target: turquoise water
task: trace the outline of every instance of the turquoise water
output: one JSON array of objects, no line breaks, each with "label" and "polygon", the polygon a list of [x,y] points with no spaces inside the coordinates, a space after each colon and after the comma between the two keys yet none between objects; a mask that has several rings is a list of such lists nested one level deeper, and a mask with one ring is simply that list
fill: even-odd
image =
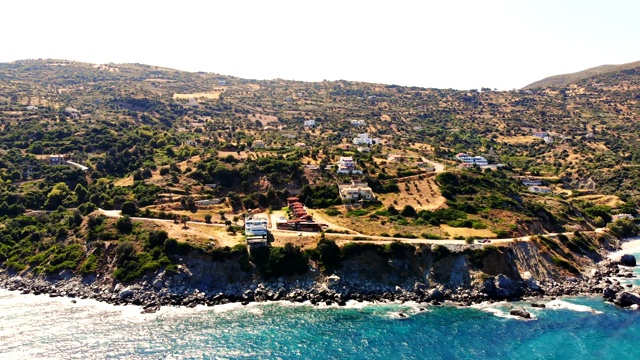
[{"label": "turquoise water", "polygon": [[[378,305],[351,303],[349,308],[327,307],[319,308],[308,305],[291,305],[284,303],[254,304],[244,307],[236,304],[206,308],[187,309],[163,308],[158,314],[142,315],[136,307],[117,307],[81,299],[74,305],[68,299],[19,294],[15,292],[0,291],[0,358],[12,359],[31,358],[83,359],[100,358],[198,358],[369,359],[483,359],[506,358],[545,359],[592,359],[624,357],[640,358],[640,312],[620,309],[604,303],[598,298],[574,298],[552,301],[546,309],[529,309],[536,319],[525,321],[506,315],[513,304],[502,303],[475,308],[429,307],[423,312],[417,306],[398,304]],[[403,320],[397,315],[401,311],[410,315]]]},{"label": "turquoise water", "polygon": [[[199,359],[433,359],[589,359],[640,358],[640,311],[621,309],[604,302],[598,297],[579,297],[548,301],[545,309],[531,308],[528,303],[511,304],[507,303],[485,304],[472,308],[459,308],[448,306],[421,308],[414,304],[369,304],[352,302],[346,307],[318,307],[285,303],[237,304],[192,309],[164,307],[156,314],[141,314],[138,307],[117,307],[90,300],[78,300],[74,305],[69,298],[51,298],[0,290],[0,359],[102,359],[106,358]],[[533,314],[533,320],[522,320],[508,315],[510,309],[515,305],[524,307]],[[640,284],[638,279],[622,279],[623,283]],[[406,319],[399,317],[400,311],[408,315]],[[633,271],[640,275],[639,266]]]}]

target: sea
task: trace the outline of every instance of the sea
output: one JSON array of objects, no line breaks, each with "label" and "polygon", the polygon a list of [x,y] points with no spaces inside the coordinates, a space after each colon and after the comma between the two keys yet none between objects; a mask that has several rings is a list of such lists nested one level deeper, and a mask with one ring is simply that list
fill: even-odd
[{"label": "sea", "polygon": [[[91,300],[57,298],[0,290],[0,359],[597,359],[640,358],[640,310],[618,308],[597,296],[535,300],[546,304],[546,308],[532,308],[528,301],[487,303],[471,307],[441,306],[427,306],[410,303],[366,303],[350,302],[345,307],[275,302],[188,308],[163,307],[156,314],[141,314],[139,307],[110,305]],[[527,320],[509,315],[509,310],[520,305],[531,313],[532,318]],[[639,279],[620,279],[624,283],[640,284]]]}]

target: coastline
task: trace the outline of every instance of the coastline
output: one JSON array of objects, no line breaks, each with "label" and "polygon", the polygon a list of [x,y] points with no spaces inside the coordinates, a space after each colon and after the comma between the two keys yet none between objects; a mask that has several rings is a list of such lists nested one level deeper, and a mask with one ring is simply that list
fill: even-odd
[{"label": "coastline", "polygon": [[308,303],[315,306],[326,305],[346,306],[349,301],[374,303],[413,302],[422,306],[448,303],[459,306],[465,306],[502,301],[518,301],[525,298],[536,299],[598,294],[620,306],[640,305],[640,290],[625,280],[637,277],[631,269],[635,264],[635,257],[626,254],[640,253],[640,237],[623,240],[618,251],[607,253],[598,263],[571,277],[557,276],[539,279],[521,278],[516,274],[510,278],[502,273],[495,275],[481,273],[482,277],[463,286],[439,283],[424,283],[417,280],[406,281],[402,284],[384,283],[370,279],[321,275],[317,272],[311,277],[302,278],[298,277],[236,282],[221,282],[216,285],[199,283],[195,284],[187,281],[187,269],[184,273],[168,275],[163,271],[149,274],[134,282],[122,284],[109,277],[89,276],[84,278],[67,271],[51,276],[26,274],[22,276],[0,269],[0,288],[30,294],[83,299],[92,299],[113,305],[132,305],[140,307],[143,313],[153,313],[165,306],[194,308],[199,305],[210,306],[238,303],[242,305],[273,301],[285,301],[293,303]]},{"label": "coastline", "polygon": [[[245,306],[253,303],[284,302],[317,306],[352,306],[359,303],[384,304],[401,303],[414,303],[421,307],[432,305],[451,305],[465,307],[498,302],[512,302],[525,300],[533,302],[565,296],[589,296],[606,294],[606,290],[614,286],[618,287],[612,296],[604,296],[610,301],[614,301],[615,294],[626,290],[620,284],[618,279],[635,277],[629,268],[619,267],[618,261],[604,260],[581,278],[568,278],[562,282],[552,281],[542,282],[533,286],[514,286],[513,292],[507,296],[498,293],[490,293],[474,287],[453,289],[441,286],[408,290],[397,287],[393,288],[377,285],[368,290],[358,287],[342,285],[334,288],[326,282],[304,282],[231,284],[223,291],[203,291],[196,289],[187,289],[181,293],[155,289],[144,281],[124,286],[122,284],[90,283],[78,277],[73,277],[63,280],[54,280],[42,278],[25,278],[0,272],[0,288],[27,294],[70,298],[72,302],[76,299],[90,299],[116,306],[125,305],[134,305],[143,313],[154,313],[166,306],[173,307],[195,308],[201,306]],[[627,251],[640,245],[640,239],[634,243],[621,251]],[[609,254],[612,258],[621,255],[620,251]]]},{"label": "coastline", "polygon": [[617,251],[609,253],[608,258],[614,260],[622,255],[627,254],[640,253],[640,236],[636,237],[624,239],[620,242],[621,249]]}]

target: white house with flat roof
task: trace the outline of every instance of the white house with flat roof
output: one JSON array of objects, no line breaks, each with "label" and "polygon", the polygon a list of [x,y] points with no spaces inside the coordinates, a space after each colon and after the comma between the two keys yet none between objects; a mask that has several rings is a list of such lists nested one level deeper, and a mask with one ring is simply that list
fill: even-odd
[{"label": "white house with flat roof", "polygon": [[484,166],[488,165],[488,163],[487,159],[481,156],[471,156],[465,153],[460,153],[456,155],[456,159],[464,163],[473,164],[480,166]]},{"label": "white house with flat roof", "polygon": [[245,236],[260,236],[267,235],[268,231],[268,219],[261,217],[250,217],[245,220]]},{"label": "white house with flat roof", "polygon": [[354,136],[353,143],[355,145],[370,145],[382,143],[380,138],[371,138],[368,133],[364,133],[362,134],[358,134],[355,138]]},{"label": "white house with flat roof", "polygon": [[316,125],[316,124],[315,120],[311,119],[312,120],[305,120],[304,122],[304,126],[307,127],[312,127]]},{"label": "white house with flat roof", "polygon": [[356,201],[361,200],[371,200],[376,198],[371,188],[367,183],[359,183],[351,182],[351,184],[343,185],[339,185],[339,193],[342,200]]}]

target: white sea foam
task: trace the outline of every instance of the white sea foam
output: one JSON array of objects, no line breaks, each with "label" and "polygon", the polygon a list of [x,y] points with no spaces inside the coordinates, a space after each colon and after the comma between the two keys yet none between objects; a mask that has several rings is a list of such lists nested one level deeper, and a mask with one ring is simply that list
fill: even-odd
[{"label": "white sea foam", "polygon": [[482,303],[471,305],[471,308],[490,313],[497,317],[509,319],[526,320],[536,320],[537,318],[533,312],[526,310],[531,314],[531,318],[527,319],[517,316],[510,314],[511,304],[507,302],[498,302],[494,303],[486,302]]},{"label": "white sea foam", "polygon": [[635,239],[627,241],[626,241],[622,243],[622,250],[615,252],[609,254],[608,257],[611,259],[617,260],[621,255],[628,254],[636,254],[640,253],[640,239],[633,238]]},{"label": "white sea foam", "polygon": [[581,312],[590,312],[596,314],[601,314],[602,312],[594,309],[588,306],[576,304],[561,300],[557,299],[551,301],[546,304],[546,308],[553,309],[567,309],[572,311]]}]

